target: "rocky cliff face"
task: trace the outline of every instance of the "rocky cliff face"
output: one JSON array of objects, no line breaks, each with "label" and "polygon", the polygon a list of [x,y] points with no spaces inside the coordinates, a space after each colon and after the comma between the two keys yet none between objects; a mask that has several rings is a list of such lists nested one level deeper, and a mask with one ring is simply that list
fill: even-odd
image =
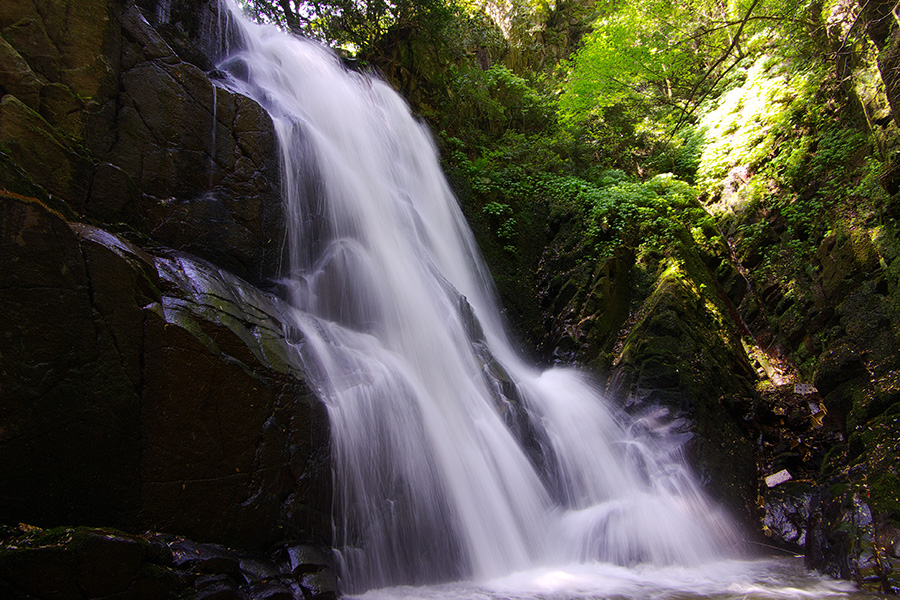
[{"label": "rocky cliff face", "polygon": [[[786,468],[799,482],[793,492],[763,489],[768,500],[785,496],[764,506],[769,534],[778,539],[784,534],[785,520],[796,519],[796,535],[811,567],[845,578],[854,578],[884,590],[897,589],[899,484],[895,473],[897,455],[897,342],[898,314],[896,310],[896,233],[892,225],[880,225],[881,218],[861,207],[861,218],[833,221],[831,234],[812,240],[815,246],[811,263],[798,264],[795,259],[783,258],[774,269],[759,269],[749,273],[750,288],[740,296],[740,311],[771,361],[764,379],[811,383],[812,394],[805,396],[812,411],[804,428],[782,422],[787,432],[769,448],[760,448],[765,476]],[[742,264],[749,264],[781,245],[789,235],[785,215],[757,208],[741,212],[737,222],[758,221],[773,238],[741,235],[731,218],[723,218]],[[766,392],[762,400],[778,400]],[[784,507],[793,504],[802,508],[795,510]],[[802,410],[804,401],[794,405]]]},{"label": "rocky cliff face", "polygon": [[[272,126],[267,114],[252,100],[221,88],[203,69],[209,66],[198,51],[180,56],[146,20],[149,15],[130,3],[100,1],[70,6],[66,3],[9,2],[0,13],[3,51],[11,68],[0,74],[0,88],[4,93],[0,110],[0,147],[6,190],[45,199],[69,217],[111,224],[118,231],[140,232],[152,243],[190,252],[221,265],[255,283],[278,272],[281,239],[278,165]],[[171,38],[188,47],[184,33],[170,25]]]},{"label": "rocky cliff face", "polygon": [[215,3],[163,4],[110,0],[5,0],[0,7],[0,308],[0,333],[0,521],[49,527],[73,524],[159,530],[255,552],[290,542],[328,544],[330,536],[330,477],[327,414],[305,385],[303,371],[281,319],[278,298],[264,289],[279,273],[284,230],[273,122],[256,102],[219,86],[209,58],[217,43],[207,43],[205,54],[188,35],[220,26]]}]

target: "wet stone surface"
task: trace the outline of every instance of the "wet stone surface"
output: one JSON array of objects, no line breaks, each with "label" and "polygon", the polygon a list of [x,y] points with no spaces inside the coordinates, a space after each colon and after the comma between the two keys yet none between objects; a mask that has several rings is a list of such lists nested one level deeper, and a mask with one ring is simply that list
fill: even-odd
[{"label": "wet stone surface", "polygon": [[[205,544],[166,534],[132,535],[109,529],[83,528],[61,528],[46,530],[22,524],[17,527],[0,527],[0,597],[11,600],[41,599],[88,600],[111,597],[162,600],[171,598],[257,600],[329,600],[338,597],[337,583],[328,549],[322,547],[294,546],[276,548],[269,553],[251,556],[217,544]],[[317,557],[312,561],[296,562],[291,556]]]},{"label": "wet stone surface", "polygon": [[213,264],[173,250],[143,249],[106,230],[68,220],[37,200],[0,193],[0,253],[4,257],[0,307],[7,317],[0,332],[3,384],[0,388],[0,472],[5,473],[0,512],[8,522],[27,522],[46,527],[86,522],[133,531],[164,530],[253,552],[290,542],[327,543],[330,533],[330,481],[327,414],[306,386],[299,359],[285,338],[277,298]]}]

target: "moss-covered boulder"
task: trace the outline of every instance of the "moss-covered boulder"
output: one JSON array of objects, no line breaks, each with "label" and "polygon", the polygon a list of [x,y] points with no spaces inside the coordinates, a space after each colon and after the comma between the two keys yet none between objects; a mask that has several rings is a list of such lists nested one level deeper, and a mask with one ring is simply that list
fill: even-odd
[{"label": "moss-covered boulder", "polygon": [[545,254],[536,273],[540,292],[539,296],[543,319],[543,337],[540,348],[557,361],[584,363],[604,374],[609,374],[614,358],[614,348],[621,335],[621,330],[637,300],[633,296],[634,291],[640,288],[641,282],[632,281],[641,274],[634,272],[634,252],[627,248],[622,248],[611,257],[601,261],[590,261],[579,258],[577,247],[553,245]]},{"label": "moss-covered boulder", "polygon": [[697,263],[672,260],[663,264],[651,292],[641,305],[624,335],[616,355],[610,382],[610,391],[623,400],[630,411],[639,412],[653,406],[669,408],[673,418],[687,418],[693,437],[689,449],[702,480],[707,482],[714,494],[734,511],[751,530],[756,520],[756,460],[747,432],[741,425],[740,400],[754,395],[753,382],[756,376],[743,349],[736,326],[722,309],[711,279]]}]

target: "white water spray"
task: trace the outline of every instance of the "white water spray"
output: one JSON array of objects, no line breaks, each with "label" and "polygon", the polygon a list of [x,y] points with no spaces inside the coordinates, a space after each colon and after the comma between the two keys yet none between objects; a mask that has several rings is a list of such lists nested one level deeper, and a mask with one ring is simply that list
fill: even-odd
[{"label": "white water spray", "polygon": [[236,75],[231,85],[258,100],[272,115],[280,141],[289,227],[291,320],[303,334],[299,349],[331,418],[336,494],[337,546],[345,591],[470,578],[485,579],[546,565],[599,562],[621,565],[692,565],[722,555],[730,534],[726,520],[704,498],[684,466],[679,448],[631,435],[627,418],[609,406],[587,378],[572,370],[554,369],[541,373],[523,363],[504,332],[490,282],[470,232],[441,171],[434,143],[397,94],[381,81],[345,70],[335,56],[315,45],[239,19],[245,46],[220,66]]}]

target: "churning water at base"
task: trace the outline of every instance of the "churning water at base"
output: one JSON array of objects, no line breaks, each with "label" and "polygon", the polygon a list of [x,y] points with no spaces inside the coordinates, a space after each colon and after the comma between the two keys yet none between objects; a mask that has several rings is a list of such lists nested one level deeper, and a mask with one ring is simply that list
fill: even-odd
[{"label": "churning water at base", "polygon": [[738,582],[736,562],[723,571],[708,565],[735,552],[736,533],[725,516],[705,499],[685,467],[677,437],[668,433],[664,414],[631,419],[610,406],[589,378],[574,370],[556,369],[541,372],[525,364],[507,339],[485,267],[441,170],[433,141],[399,96],[382,81],[345,70],[336,57],[318,46],[237,18],[243,46],[219,66],[233,75],[230,85],[258,100],[271,113],[280,139],[291,273],[286,282],[291,330],[312,382],[330,411],[335,487],[336,548],[343,590],[355,593],[386,586],[419,585],[462,580],[488,582],[420,588],[425,597],[596,597],[593,584],[615,596],[636,597],[630,590],[667,590],[667,580],[680,590],[720,589],[724,575]]},{"label": "churning water at base", "polygon": [[708,563],[702,567],[659,567],[644,565],[629,568],[603,563],[570,565],[566,568],[541,568],[479,583],[454,583],[424,587],[398,587],[373,590],[358,596],[352,596],[352,600],[644,600],[817,600],[833,599],[873,600],[873,596],[858,592],[849,582],[809,577],[803,569],[802,559],[776,561]]}]

